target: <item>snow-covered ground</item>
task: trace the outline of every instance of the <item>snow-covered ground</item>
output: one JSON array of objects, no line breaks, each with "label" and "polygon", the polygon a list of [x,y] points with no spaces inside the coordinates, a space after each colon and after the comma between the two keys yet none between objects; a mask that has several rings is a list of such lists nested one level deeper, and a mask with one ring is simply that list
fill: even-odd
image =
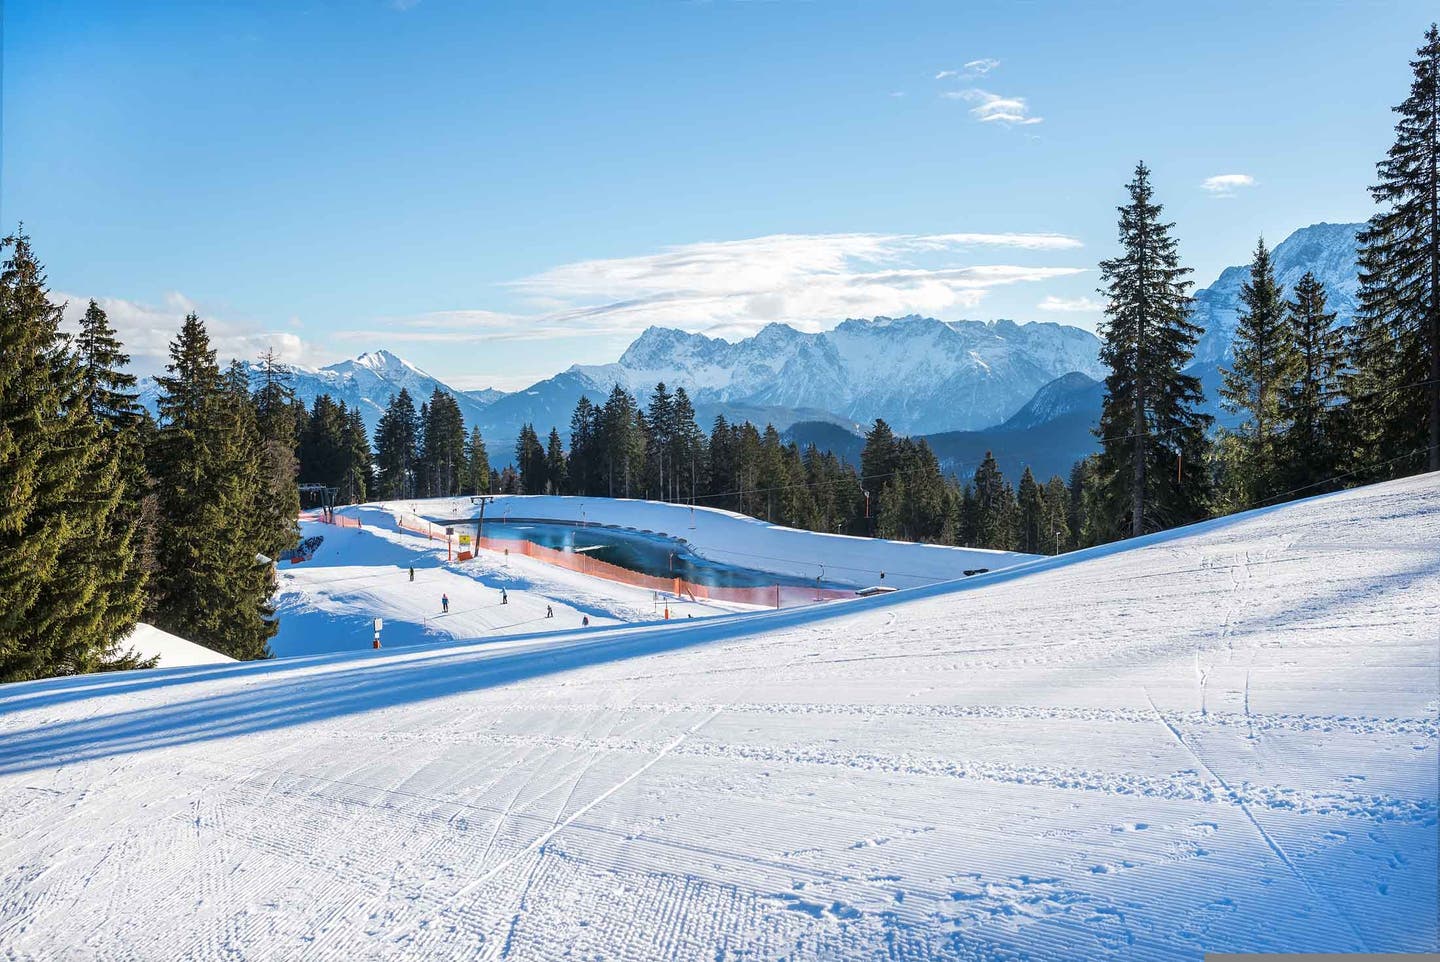
[{"label": "snow-covered ground", "polygon": [[972,579],[843,604],[550,635],[27,683],[0,688],[0,953],[9,958],[509,958],[513,959],[1200,958],[1204,950],[1436,950],[1438,753],[1440,738],[1440,474],[1325,497]]},{"label": "snow-covered ground", "polygon": [[[667,602],[648,590],[594,578],[517,555],[506,557],[485,550],[465,563],[447,563],[445,544],[397,527],[395,516],[380,507],[345,509],[365,526],[359,529],[302,521],[302,537],[321,535],[325,540],[313,558],[300,564],[280,564],[277,603],[280,629],[270,648],[278,656],[364,650],[372,646],[374,617],[383,619],[382,644],[386,648],[458,640],[477,640],[578,628],[587,616],[592,630],[605,625],[663,620]],[[735,606],[669,599],[670,618],[703,617],[736,611]],[[449,597],[449,613],[442,611],[442,596]]]},{"label": "snow-covered ground", "polygon": [[234,663],[235,659],[223,654],[145,623],[140,623],[121,643],[120,647],[132,649],[143,658],[158,657],[157,667],[176,667]]},{"label": "snow-covered ground", "polygon": [[[820,578],[857,587],[877,585],[899,588],[923,586],[964,577],[967,570],[1001,568],[1035,560],[1037,556],[1022,553],[930,545],[820,533],[788,528],[729,511],[634,499],[603,499],[554,496],[497,496],[486,509],[486,519],[538,519],[590,524],[607,524],[684,539],[695,553],[712,561],[806,579]],[[476,509],[466,497],[382,503],[385,507],[436,521],[475,517]]]}]

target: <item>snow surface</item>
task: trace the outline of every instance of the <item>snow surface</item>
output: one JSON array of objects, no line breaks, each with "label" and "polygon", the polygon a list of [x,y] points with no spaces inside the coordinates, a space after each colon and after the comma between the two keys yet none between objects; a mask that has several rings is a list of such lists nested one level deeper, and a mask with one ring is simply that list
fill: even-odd
[{"label": "snow surface", "polygon": [[[876,585],[899,588],[916,587],[965,577],[965,570],[993,570],[1035,560],[1039,556],[1015,552],[950,547],[812,532],[775,525],[741,514],[718,509],[630,499],[600,499],[563,496],[497,496],[485,510],[487,520],[523,519],[611,525],[685,540],[695,553],[711,561],[807,579],[816,578],[861,588]],[[380,503],[380,507],[393,511],[406,511],[437,522],[476,517],[477,508],[465,498]]]},{"label": "snow surface", "polygon": [[143,658],[159,657],[157,667],[174,667],[234,663],[235,659],[145,623],[138,623],[132,633],[121,642],[120,647],[132,649]]},{"label": "snow surface", "polygon": [[1438,749],[1440,745],[1440,474],[1270,509],[968,580],[837,605],[569,634],[46,681],[0,688],[0,945],[6,958],[508,958],[516,959],[1201,958],[1203,950],[1436,950]]}]

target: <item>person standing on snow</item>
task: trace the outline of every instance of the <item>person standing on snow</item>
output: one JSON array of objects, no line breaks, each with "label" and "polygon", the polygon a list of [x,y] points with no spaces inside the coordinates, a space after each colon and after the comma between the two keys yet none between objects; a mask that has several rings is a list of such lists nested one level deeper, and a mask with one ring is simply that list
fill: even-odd
[{"label": "person standing on snow", "polygon": [[508,604],[508,595],[505,588],[501,588],[501,604],[504,605]]},{"label": "person standing on snow", "polygon": [[582,627],[589,627],[589,620],[588,615],[582,617]]},{"label": "person standing on snow", "polygon": [[415,579],[415,572],[413,566],[409,566],[409,581],[413,583]]},{"label": "person standing on snow", "polygon": [[442,612],[448,614],[449,608],[449,603],[448,594],[442,594]]},{"label": "person standing on snow", "polygon": [[547,605],[545,618],[553,618],[553,608],[551,605]]}]

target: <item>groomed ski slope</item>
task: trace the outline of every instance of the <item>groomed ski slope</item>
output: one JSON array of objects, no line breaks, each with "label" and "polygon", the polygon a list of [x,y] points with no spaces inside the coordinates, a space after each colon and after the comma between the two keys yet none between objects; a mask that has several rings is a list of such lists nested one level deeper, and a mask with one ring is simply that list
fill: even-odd
[{"label": "groomed ski slope", "polygon": [[[509,558],[486,550],[467,562],[447,563],[445,544],[399,528],[395,516],[382,507],[345,508],[365,526],[358,529],[302,520],[301,535],[325,538],[312,559],[299,564],[280,564],[276,604],[280,629],[269,645],[277,658],[370,649],[375,617],[383,619],[382,646],[392,648],[457,640],[476,641],[580,627],[586,617],[593,628],[664,619],[664,609],[653,591],[593,578],[518,555]],[[735,606],[670,599],[671,618],[701,617],[733,611]],[[442,611],[441,595],[449,597],[449,612]]]},{"label": "groomed ski slope", "polygon": [[1440,474],[1288,505],[965,581],[832,606],[551,636],[28,683],[0,688],[0,954],[9,959],[452,958],[562,959],[1117,958],[1200,959],[1203,951],[1434,951],[1437,941],[1437,718],[1440,690]]}]

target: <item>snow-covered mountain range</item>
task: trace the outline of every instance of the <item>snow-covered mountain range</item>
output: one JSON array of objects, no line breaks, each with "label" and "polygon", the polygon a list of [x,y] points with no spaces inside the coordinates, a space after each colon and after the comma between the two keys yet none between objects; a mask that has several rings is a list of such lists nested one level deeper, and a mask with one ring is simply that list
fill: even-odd
[{"label": "snow-covered mountain range", "polygon": [[[372,433],[391,396],[405,388],[414,397],[417,408],[438,388],[454,396],[468,424],[482,422],[484,409],[504,394],[496,390],[458,391],[407,361],[386,350],[363,353],[356,358],[319,368],[287,365],[293,387],[298,397],[310,407],[316,398],[325,394],[361,411],[362,417]],[[153,411],[156,387],[153,379],[148,378],[141,381],[142,401]],[[246,363],[254,384],[260,379],[260,367],[253,363]]]},{"label": "snow-covered mountain range", "polygon": [[1026,402],[1040,386],[1067,372],[1079,370],[1098,377],[1098,340],[1086,330],[1052,323],[1018,324],[1010,320],[948,322],[916,316],[849,320],[829,332],[805,333],[783,324],[770,324],[755,335],[735,343],[669,328],[650,327],[611,365],[579,366],[494,403],[489,414],[490,421],[544,421],[544,415],[571,409],[581,393],[603,397],[617,383],[643,397],[659,382],[686,387],[698,407],[747,406],[792,413],[778,421],[795,421],[825,413],[848,423],[868,423],[879,416],[906,433],[923,433],[957,427],[978,427],[1002,421]]},{"label": "snow-covered mountain range", "polygon": [[[1011,434],[1059,421],[1081,425],[1086,412],[1098,412],[1101,376],[1097,337],[1083,329],[1052,323],[1019,323],[1012,321],[948,321],[912,316],[845,320],[832,330],[809,334],[777,322],[736,343],[663,326],[646,329],[613,364],[575,366],[518,392],[459,391],[388,351],[379,350],[321,368],[293,367],[295,391],[307,404],[323,393],[358,408],[372,431],[390,397],[404,387],[421,403],[438,387],[455,395],[465,417],[504,451],[527,421],[543,432],[554,426],[564,431],[582,393],[600,403],[617,383],[645,399],[658,381],[688,389],[704,427],[718,414],[786,429],[795,424],[826,424],[854,431],[881,416],[905,434],[968,432],[977,438],[991,428]],[[1287,293],[1308,269],[1326,285],[1330,305],[1347,324],[1356,308],[1356,234],[1361,225],[1319,223],[1296,231],[1273,249],[1277,277]],[[1213,284],[1195,293],[1195,318],[1204,329],[1192,370],[1204,380],[1213,405],[1219,367],[1228,360],[1248,267],[1238,266],[1225,269]],[[1069,442],[1078,457],[1094,442],[1086,430]]]}]

